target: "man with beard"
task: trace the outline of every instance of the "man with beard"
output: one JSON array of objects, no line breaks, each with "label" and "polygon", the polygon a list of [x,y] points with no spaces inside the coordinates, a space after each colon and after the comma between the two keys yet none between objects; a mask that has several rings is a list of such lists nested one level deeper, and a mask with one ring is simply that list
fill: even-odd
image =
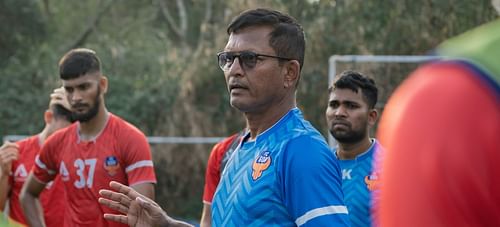
[{"label": "man with beard", "polygon": [[109,222],[103,218],[103,213],[114,212],[97,202],[99,189],[108,188],[109,181],[117,181],[123,184],[129,185],[141,194],[154,199],[154,186],[156,182],[150,150],[146,138],[142,132],[117,116],[107,111],[104,101],[104,96],[108,88],[108,80],[101,72],[100,60],[94,51],[87,49],[73,49],[64,55],[59,63],[60,77],[73,113],[73,117],[78,122],[56,133],[48,139],[42,148],[40,155],[21,192],[21,199],[26,218],[30,226],[44,226],[44,221],[41,212],[38,199],[40,192],[44,189],[46,184],[59,175],[64,183],[68,205],[64,219],[64,226],[121,226],[121,224]]},{"label": "man with beard", "polygon": [[336,156],[339,161],[342,172],[342,187],[344,194],[344,199],[348,209],[352,226],[371,226],[371,218],[370,214],[373,192],[377,187],[377,174],[372,171],[373,157],[380,147],[376,139],[369,136],[369,130],[376,122],[378,115],[375,105],[377,102],[378,90],[373,79],[367,77],[358,72],[350,71],[345,71],[338,76],[338,78],[329,89],[329,97],[328,106],[326,110],[326,118],[331,135],[335,138],[338,144],[334,151]]},{"label": "man with beard", "polygon": [[[323,137],[303,116],[296,103],[296,92],[304,59],[305,39],[302,27],[295,19],[278,11],[266,9],[252,9],[242,13],[233,20],[227,29],[228,41],[223,51],[217,54],[219,66],[224,74],[231,105],[244,113],[248,130],[226,165],[213,198],[212,209],[212,226],[348,226],[349,222],[341,187],[341,174],[339,165]],[[115,182],[111,182],[112,188],[119,192],[101,190],[100,202],[120,211],[126,215],[107,214],[105,218],[135,226],[188,226],[171,219],[155,202],[138,195],[134,190]]]}]

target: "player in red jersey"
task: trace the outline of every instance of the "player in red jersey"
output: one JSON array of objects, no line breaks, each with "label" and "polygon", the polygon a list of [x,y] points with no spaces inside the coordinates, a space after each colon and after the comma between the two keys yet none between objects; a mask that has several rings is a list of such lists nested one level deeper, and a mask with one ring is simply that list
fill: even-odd
[{"label": "player in red jersey", "polygon": [[154,199],[154,185],[156,181],[149,145],[143,133],[127,122],[107,111],[104,101],[104,95],[107,91],[108,85],[107,78],[101,74],[100,61],[94,51],[87,49],[73,49],[64,55],[59,64],[60,77],[65,88],[74,118],[78,122],[54,134],[43,146],[36,164],[21,193],[21,201],[29,226],[42,226],[44,219],[39,215],[38,196],[47,183],[59,175],[64,183],[68,205],[64,219],[64,226],[123,226],[114,222],[109,222],[102,217],[104,213],[115,212],[99,204],[97,200],[99,190],[108,188],[109,181],[117,181],[130,186],[141,194]]},{"label": "player in red jersey", "polygon": [[224,168],[229,158],[233,152],[239,144],[241,138],[244,134],[246,130],[243,130],[224,139],[215,145],[212,150],[208,161],[206,170],[205,175],[205,183],[203,197],[203,209],[200,224],[201,227],[211,227],[211,205],[214,193],[220,180],[221,175]]},{"label": "player in red jersey", "polygon": [[380,195],[378,210],[380,226],[388,227],[453,226],[500,226],[500,182],[497,178],[500,171],[500,146],[498,141],[500,133],[500,35],[500,19],[492,21],[445,42],[437,48],[437,53],[445,57],[443,60],[425,64],[415,71],[394,93],[387,104],[379,127],[378,136],[386,152],[383,156]]},{"label": "player in red jersey", "polygon": [[[19,200],[19,196],[22,187],[27,177],[35,162],[35,158],[39,153],[41,146],[49,136],[59,129],[69,126],[71,123],[71,113],[69,110],[69,105],[64,96],[64,88],[55,89],[51,97],[49,108],[44,114],[45,126],[42,132],[38,134],[14,143],[7,141],[0,149],[0,167],[2,171],[0,171],[0,207],[3,211],[7,198],[9,203],[9,208],[8,212],[9,216],[13,220],[26,225],[26,223]],[[62,221],[61,216],[65,210],[64,190],[61,179],[57,177],[51,183],[47,185],[47,189],[41,194],[40,199],[42,205],[47,226],[62,226]]]}]

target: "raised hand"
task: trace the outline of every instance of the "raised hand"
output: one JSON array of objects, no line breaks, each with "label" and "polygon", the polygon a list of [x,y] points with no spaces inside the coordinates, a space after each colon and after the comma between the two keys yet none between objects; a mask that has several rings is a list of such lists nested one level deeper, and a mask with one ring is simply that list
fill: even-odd
[{"label": "raised hand", "polygon": [[15,143],[11,143],[13,142],[6,141],[0,148],[0,168],[2,172],[2,175],[9,175],[11,170],[12,165],[12,161],[17,160],[19,156],[19,151],[18,153],[19,146]]},{"label": "raised hand", "polygon": [[130,226],[139,227],[148,226],[169,226],[173,220],[169,218],[165,211],[163,211],[159,205],[152,200],[140,194],[131,188],[117,182],[112,181],[109,186],[117,192],[103,189],[99,191],[100,195],[105,198],[99,198],[99,203],[100,203],[114,210],[121,212],[126,215],[110,214],[104,214],[104,218],[108,220],[127,224]]},{"label": "raised hand", "polygon": [[67,98],[65,89],[63,87],[59,87],[61,88],[54,89],[53,93],[50,96],[50,105],[57,104],[61,105],[68,110],[71,110],[71,107],[69,103]]}]

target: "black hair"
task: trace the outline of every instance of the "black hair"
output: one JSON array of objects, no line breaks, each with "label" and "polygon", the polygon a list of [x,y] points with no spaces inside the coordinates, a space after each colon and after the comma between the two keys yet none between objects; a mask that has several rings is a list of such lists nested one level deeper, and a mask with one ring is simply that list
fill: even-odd
[{"label": "black hair", "polygon": [[99,59],[94,50],[83,48],[79,48],[77,49],[73,49],[68,52],[63,56],[59,62],[59,68],[60,78],[65,80],[70,79],[74,79],[89,73],[100,72],[101,70],[101,64]]},{"label": "black hair", "polygon": [[293,17],[274,10],[259,8],[257,9],[248,10],[243,12],[235,18],[233,20],[229,25],[227,29],[228,36],[232,33],[236,33],[245,28],[253,26],[269,26],[273,27],[273,31],[270,34],[270,45],[279,57],[294,59],[299,61],[300,65],[300,71],[302,68],[304,63],[305,43],[305,35],[302,27]]},{"label": "black hair", "polygon": [[336,77],[338,78],[329,89],[330,94],[334,89],[338,88],[343,89],[349,89],[357,93],[359,89],[361,89],[362,94],[371,109],[375,108],[378,98],[378,88],[377,88],[374,80],[358,72],[354,71],[345,71]]}]

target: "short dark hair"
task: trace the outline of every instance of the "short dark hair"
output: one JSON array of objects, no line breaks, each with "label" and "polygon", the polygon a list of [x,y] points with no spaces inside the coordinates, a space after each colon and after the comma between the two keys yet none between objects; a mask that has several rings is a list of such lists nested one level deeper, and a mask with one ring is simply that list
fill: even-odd
[{"label": "short dark hair", "polygon": [[68,79],[73,79],[89,73],[100,72],[101,70],[101,64],[99,59],[94,50],[83,48],[79,48],[77,49],[73,49],[68,52],[63,56],[59,62],[59,68],[60,78],[65,80]]},{"label": "short dark hair", "polygon": [[298,60],[300,64],[300,69],[302,69],[304,63],[305,43],[305,35],[302,27],[293,17],[274,10],[260,8],[249,10],[243,12],[235,18],[233,20],[229,25],[227,29],[227,34],[236,33],[245,28],[253,26],[269,26],[273,27],[273,31],[270,34],[270,39],[269,43],[278,56]]},{"label": "short dark hair", "polygon": [[368,105],[371,109],[375,108],[378,98],[378,88],[377,88],[374,80],[358,72],[354,71],[345,71],[336,77],[338,78],[329,89],[330,94],[334,89],[338,88],[343,89],[349,89],[357,93],[360,88],[363,96],[366,100]]},{"label": "short dark hair", "polygon": [[72,112],[61,105],[59,104],[54,104],[49,107],[51,111],[53,114],[54,119],[60,119],[65,120],[72,123],[76,121],[73,118]]}]

